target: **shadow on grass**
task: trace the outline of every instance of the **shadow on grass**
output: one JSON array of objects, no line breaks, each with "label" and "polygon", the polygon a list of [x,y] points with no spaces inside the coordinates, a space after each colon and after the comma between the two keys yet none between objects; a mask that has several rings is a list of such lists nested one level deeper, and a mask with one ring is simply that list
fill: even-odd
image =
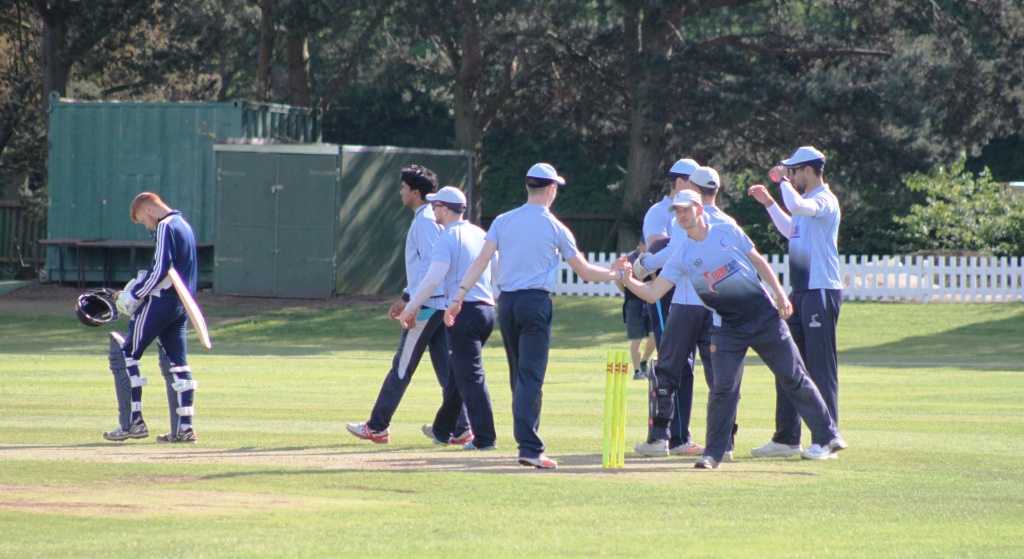
[{"label": "shadow on grass", "polygon": [[904,337],[878,344],[839,351],[839,363],[852,363],[918,366],[924,365],[933,366],[983,366],[987,364],[1019,368],[1024,367],[1024,344],[1020,344],[1020,335],[1024,330],[1024,313],[994,321],[977,323],[922,335]]}]

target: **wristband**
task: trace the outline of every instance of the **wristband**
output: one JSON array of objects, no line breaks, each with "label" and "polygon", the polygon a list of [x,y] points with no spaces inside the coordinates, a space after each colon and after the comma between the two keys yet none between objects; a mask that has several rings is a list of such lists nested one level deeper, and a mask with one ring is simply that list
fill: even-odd
[{"label": "wristband", "polygon": [[622,281],[624,281],[625,277],[625,273],[623,269],[620,269],[619,272],[620,276],[619,280]]},{"label": "wristband", "polygon": [[401,297],[402,300],[406,302],[409,302],[411,298],[410,294],[408,293],[403,293]]}]

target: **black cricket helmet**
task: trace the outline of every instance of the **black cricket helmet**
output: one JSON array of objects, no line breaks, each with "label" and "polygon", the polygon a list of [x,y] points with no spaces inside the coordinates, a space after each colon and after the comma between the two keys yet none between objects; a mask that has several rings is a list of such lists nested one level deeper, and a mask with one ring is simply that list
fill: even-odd
[{"label": "black cricket helmet", "polygon": [[76,308],[76,316],[82,324],[91,327],[97,327],[110,322],[116,321],[120,316],[116,306],[118,291],[108,288],[96,288],[87,291],[78,297]]}]

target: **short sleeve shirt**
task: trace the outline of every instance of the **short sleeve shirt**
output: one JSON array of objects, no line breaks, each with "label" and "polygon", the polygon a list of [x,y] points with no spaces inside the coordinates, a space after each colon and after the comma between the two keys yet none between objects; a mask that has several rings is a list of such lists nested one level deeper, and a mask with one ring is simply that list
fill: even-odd
[{"label": "short sleeve shirt", "polygon": [[[485,242],[485,232],[480,228],[466,221],[457,221],[448,225],[434,243],[432,251],[432,262],[441,262],[449,266],[443,282],[446,303],[450,303],[456,295],[467,271],[482,250]],[[463,300],[467,302],[480,302],[493,305],[494,301],[491,289],[491,268],[489,264]]]},{"label": "short sleeve shirt", "polygon": [[645,215],[643,223],[643,237],[645,241],[653,235],[671,236],[671,224],[673,216],[669,209],[672,205],[672,200],[665,196],[662,200],[652,206]]},{"label": "short sleeve shirt", "polygon": [[708,235],[703,241],[697,242],[692,240],[679,248],[662,270],[661,276],[674,283],[684,277],[688,278],[704,305],[716,313],[722,325],[738,325],[763,317],[765,313],[775,313],[776,309],[747,256],[754,247],[753,243],[738,226],[728,223],[709,223]]},{"label": "short sleeve shirt", "polygon": [[525,204],[520,207],[497,217],[486,234],[485,239],[496,243],[500,261],[496,286],[503,292],[536,289],[554,292],[560,258],[570,259],[578,253],[574,236],[545,206],[537,204]]},{"label": "short sleeve shirt", "polygon": [[[432,247],[434,242],[442,231],[442,227],[436,222],[430,204],[423,204],[415,212],[413,221],[408,231],[405,248],[405,258],[407,281],[406,293],[414,293],[426,275],[431,259]],[[434,308],[443,308],[443,300],[438,300],[433,302],[429,301],[424,305]],[[442,297],[444,293],[441,285],[432,295],[432,299]]]}]

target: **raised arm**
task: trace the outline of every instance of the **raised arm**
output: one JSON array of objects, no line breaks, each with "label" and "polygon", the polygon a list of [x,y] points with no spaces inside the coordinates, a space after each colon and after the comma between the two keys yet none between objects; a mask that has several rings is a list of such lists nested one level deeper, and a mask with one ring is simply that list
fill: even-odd
[{"label": "raised arm", "polygon": [[808,217],[814,217],[817,212],[817,206],[812,200],[806,199],[799,195],[788,179],[783,179],[780,183],[780,188],[784,202],[787,208],[792,215],[798,215]]},{"label": "raised arm", "polygon": [[774,224],[779,232],[788,239],[791,234],[791,216],[785,213],[774,200],[764,185],[757,184],[752,186],[748,190],[748,194],[753,197],[766,208]]}]

